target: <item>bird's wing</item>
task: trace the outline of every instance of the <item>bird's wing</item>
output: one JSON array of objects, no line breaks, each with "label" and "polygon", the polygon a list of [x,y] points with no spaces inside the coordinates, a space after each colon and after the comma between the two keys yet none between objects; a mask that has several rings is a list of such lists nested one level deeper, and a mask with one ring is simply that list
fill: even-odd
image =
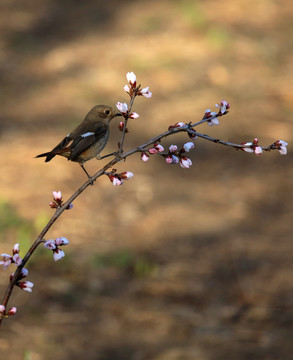
[{"label": "bird's wing", "polygon": [[102,138],[107,135],[107,131],[108,131],[107,127],[104,127],[100,128],[94,132],[88,132],[81,135],[76,138],[68,147],[70,150],[70,155],[67,160],[73,160],[73,161],[81,154],[88,149],[94,144],[96,143]]}]

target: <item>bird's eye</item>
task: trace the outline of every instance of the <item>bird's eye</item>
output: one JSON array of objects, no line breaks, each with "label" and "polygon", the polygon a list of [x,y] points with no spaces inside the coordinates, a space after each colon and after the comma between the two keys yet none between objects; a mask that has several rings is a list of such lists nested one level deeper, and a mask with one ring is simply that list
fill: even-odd
[{"label": "bird's eye", "polygon": [[105,114],[108,114],[106,115],[110,114],[110,111],[109,110],[105,110]]}]

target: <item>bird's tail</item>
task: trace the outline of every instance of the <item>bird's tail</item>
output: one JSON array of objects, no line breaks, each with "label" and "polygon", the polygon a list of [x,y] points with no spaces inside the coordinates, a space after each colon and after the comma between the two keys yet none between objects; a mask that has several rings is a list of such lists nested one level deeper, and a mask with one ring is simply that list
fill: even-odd
[{"label": "bird's tail", "polygon": [[46,157],[45,162],[51,161],[50,160],[54,157],[55,157],[56,154],[52,154],[52,152],[48,152],[40,154],[36,156],[35,157],[35,158]]}]

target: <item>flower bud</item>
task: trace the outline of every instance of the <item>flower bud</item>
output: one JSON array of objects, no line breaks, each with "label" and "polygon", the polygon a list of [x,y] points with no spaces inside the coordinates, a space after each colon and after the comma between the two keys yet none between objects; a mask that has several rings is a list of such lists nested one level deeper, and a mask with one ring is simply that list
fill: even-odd
[{"label": "flower bud", "polygon": [[127,179],[131,179],[133,177],[133,173],[129,171],[125,172],[119,174],[119,178],[127,180]]},{"label": "flower bud", "polygon": [[142,154],[141,152],[141,159],[143,162],[147,162],[148,161],[150,157],[147,153],[143,152]]},{"label": "flower bud", "polygon": [[65,255],[64,251],[62,251],[62,250],[58,248],[54,250],[53,253],[53,258],[55,262],[63,258]]},{"label": "flower bud", "polygon": [[16,311],[17,313],[17,308],[15,307],[11,307],[13,308],[10,308],[8,312],[8,316],[12,316],[15,315]]},{"label": "flower bud", "polygon": [[175,153],[178,149],[177,145],[170,145],[169,150],[170,153]]},{"label": "flower bud", "polygon": [[189,152],[190,150],[194,148],[194,143],[190,142],[185,143],[183,146],[183,150],[184,148],[185,152]]}]

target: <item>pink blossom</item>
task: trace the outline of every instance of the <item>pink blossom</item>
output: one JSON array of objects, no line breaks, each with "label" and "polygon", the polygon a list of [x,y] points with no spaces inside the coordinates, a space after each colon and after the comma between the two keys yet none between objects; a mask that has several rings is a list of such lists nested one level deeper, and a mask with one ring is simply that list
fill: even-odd
[{"label": "pink blossom", "polygon": [[147,153],[143,152],[142,154],[141,152],[141,159],[143,162],[147,162],[148,161],[150,157]]},{"label": "pink blossom", "polygon": [[188,142],[184,144],[183,147],[186,152],[188,152],[192,149],[194,148],[194,143],[192,142]]},{"label": "pink blossom", "polygon": [[28,281],[23,281],[25,282],[18,282],[17,285],[18,286],[23,290],[28,292],[32,292],[32,289],[34,285],[32,282]]},{"label": "pink blossom", "polygon": [[125,85],[124,87],[124,91],[128,93],[130,92],[130,89],[128,85]]},{"label": "pink blossom", "polygon": [[222,115],[225,114],[230,107],[230,105],[227,101],[223,100],[222,100],[220,104],[216,104],[215,106],[220,109],[219,110],[219,111]]},{"label": "pink blossom", "polygon": [[18,254],[20,250],[19,248],[19,244],[17,243],[16,243],[13,248],[13,255]]},{"label": "pink blossom", "polygon": [[126,75],[127,80],[129,84],[133,87],[136,87],[136,75],[132,72],[128,72]]},{"label": "pink blossom", "polygon": [[262,153],[262,148],[260,146],[256,146],[254,149],[254,153],[257,155],[261,155]]},{"label": "pink blossom", "polygon": [[56,249],[56,247],[55,240],[51,239],[49,240],[44,243],[44,247],[50,250],[52,250]]},{"label": "pink blossom", "polygon": [[62,249],[56,248],[57,249],[53,250],[53,258],[55,262],[63,258],[65,255],[64,251],[60,250]]},{"label": "pink blossom", "polygon": [[118,178],[119,177],[113,177],[113,178],[112,182],[113,186],[119,186],[123,184],[123,180]]},{"label": "pink blossom", "polygon": [[149,87],[144,87],[146,88],[141,89],[139,95],[141,95],[147,98],[153,97],[152,96],[152,92],[149,91]]},{"label": "pink blossom", "polygon": [[187,157],[181,157],[180,160],[180,166],[183,168],[188,168],[192,165],[192,161]]},{"label": "pink blossom", "polygon": [[134,119],[138,118],[139,116],[140,115],[135,112],[132,112],[129,116],[129,118]]},{"label": "pink blossom", "polygon": [[5,306],[1,304],[0,307],[0,312],[1,314],[5,314],[5,310],[6,310]]},{"label": "pink blossom", "polygon": [[171,153],[175,153],[178,149],[177,145],[170,145],[169,148],[169,152]]},{"label": "pink blossom", "polygon": [[54,200],[58,203],[61,202],[62,198],[62,194],[61,191],[53,191],[53,196]]},{"label": "pink blossom", "polygon": [[18,266],[22,264],[22,258],[18,255],[20,254],[17,254],[13,255],[13,261],[15,264],[15,266]]},{"label": "pink blossom", "polygon": [[8,312],[8,315],[11,316],[15,315],[16,311],[17,313],[17,308],[15,307],[11,307]]},{"label": "pink blossom", "polygon": [[172,162],[172,155],[170,155],[166,156],[166,160],[165,158],[167,164],[171,164]]},{"label": "pink blossom", "polygon": [[0,266],[3,265],[3,270],[7,270],[6,269],[13,261],[12,256],[11,256],[7,254],[1,254],[2,258],[2,260],[0,262]]},{"label": "pink blossom", "polygon": [[56,246],[62,246],[67,245],[69,244],[69,240],[67,238],[63,237],[59,237],[55,239],[55,242]]},{"label": "pink blossom", "polygon": [[147,151],[151,154],[156,154],[160,151],[156,150],[158,149],[152,148]]},{"label": "pink blossom", "polygon": [[126,115],[128,111],[128,107],[127,103],[125,103],[117,102],[116,106],[119,111],[124,115]]},{"label": "pink blossom", "polygon": [[156,144],[155,142],[154,147],[158,152],[163,152],[164,151],[164,147],[161,145],[157,143]]},{"label": "pink blossom", "polygon": [[253,145],[252,142],[245,142],[247,143],[242,143],[240,144],[248,147],[244,147],[240,149],[243,150],[243,151],[251,153],[254,152],[254,149],[250,147]]}]

